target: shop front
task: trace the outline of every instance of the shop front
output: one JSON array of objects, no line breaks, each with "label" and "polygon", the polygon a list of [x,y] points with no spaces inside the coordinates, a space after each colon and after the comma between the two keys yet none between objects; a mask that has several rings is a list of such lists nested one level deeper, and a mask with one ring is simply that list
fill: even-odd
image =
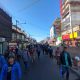
[{"label": "shop front", "polygon": [[78,47],[80,47],[80,32],[77,32],[75,36],[74,37],[76,36],[75,42],[75,46]]},{"label": "shop front", "polygon": [[63,43],[67,45],[68,47],[70,43],[70,35],[68,34],[62,36]]},{"label": "shop front", "polygon": [[58,37],[57,38],[56,44],[57,46],[61,44],[62,40],[62,37],[60,36]]},{"label": "shop front", "polygon": [[76,47],[80,42],[80,38],[77,37],[79,37],[78,32],[72,32],[74,33],[64,35],[63,34],[62,39],[66,45]]}]

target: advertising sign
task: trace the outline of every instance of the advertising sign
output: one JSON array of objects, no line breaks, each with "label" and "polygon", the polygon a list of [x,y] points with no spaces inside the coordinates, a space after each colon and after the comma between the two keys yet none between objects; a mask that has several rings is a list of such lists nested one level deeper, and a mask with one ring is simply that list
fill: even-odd
[{"label": "advertising sign", "polygon": [[78,37],[78,33],[76,32],[74,32],[74,38],[77,38]]},{"label": "advertising sign", "polygon": [[70,37],[70,39],[73,39],[73,34],[71,32]]},{"label": "advertising sign", "polygon": [[62,39],[62,37],[58,37],[57,40],[61,41]]},{"label": "advertising sign", "polygon": [[71,32],[70,37],[70,39],[77,38],[78,37],[78,33],[77,32],[73,32],[73,35]]},{"label": "advertising sign", "polygon": [[63,35],[62,38],[64,40],[66,40],[70,38],[71,37],[67,34],[68,35]]}]

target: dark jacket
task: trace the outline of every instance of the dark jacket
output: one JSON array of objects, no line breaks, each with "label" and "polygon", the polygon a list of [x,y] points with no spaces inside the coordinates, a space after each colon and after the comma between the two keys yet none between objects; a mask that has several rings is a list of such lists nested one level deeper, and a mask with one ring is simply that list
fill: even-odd
[{"label": "dark jacket", "polygon": [[69,53],[65,51],[63,51],[60,55],[60,62],[62,65],[66,65],[65,56],[65,52],[67,54],[67,58],[69,66],[72,66],[71,58]]}]

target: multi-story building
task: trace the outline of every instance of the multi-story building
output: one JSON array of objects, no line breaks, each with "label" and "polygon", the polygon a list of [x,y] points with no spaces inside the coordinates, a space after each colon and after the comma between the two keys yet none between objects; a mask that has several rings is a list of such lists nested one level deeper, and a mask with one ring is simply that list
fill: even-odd
[{"label": "multi-story building", "polygon": [[[77,32],[76,35],[78,34],[80,34],[79,32],[80,28],[79,29],[80,23],[80,0],[60,0],[60,4],[61,18],[61,25],[62,23],[61,27],[62,35],[68,35],[63,38],[68,38],[69,37],[68,34],[70,35],[70,38],[74,38],[74,32]],[[71,36],[71,34],[72,34],[72,35]],[[78,36],[76,36],[76,37],[77,37]]]},{"label": "multi-story building", "polygon": [[13,46],[17,46],[17,44],[20,48],[26,41],[26,38],[27,36],[25,32],[20,29],[22,28],[20,28],[15,25],[13,25],[12,28],[12,41],[10,43],[11,47],[13,44]]},{"label": "multi-story building", "polygon": [[26,33],[25,32],[20,29],[22,28],[16,27],[14,24],[12,27],[12,40],[15,41],[19,40],[24,41],[25,41],[26,35]]},{"label": "multi-story building", "polygon": [[12,32],[12,17],[6,12],[1,8],[0,9],[0,53],[4,53],[5,50],[8,42],[11,41],[11,38],[12,34],[11,36]]},{"label": "multi-story building", "polygon": [[0,37],[3,37],[8,41],[12,40],[11,39],[12,27],[12,17],[9,16],[4,10],[0,8]]},{"label": "multi-story building", "polygon": [[62,26],[61,30],[62,28],[62,35],[63,35],[67,33],[72,33],[72,28],[76,27],[74,26],[79,26],[80,24],[80,0],[62,0],[60,4],[62,5],[61,8],[61,16],[62,22],[61,20]]},{"label": "multi-story building", "polygon": [[52,27],[50,29],[50,38],[53,39],[56,37],[56,29],[53,24]]},{"label": "multi-story building", "polygon": [[61,35],[61,19],[60,18],[56,18],[56,19],[53,24],[55,28],[56,34],[56,45],[60,44],[62,40]]},{"label": "multi-story building", "polygon": [[57,18],[54,22],[53,24],[55,28],[56,32],[56,36],[59,37],[57,36],[61,36],[61,19],[59,18]]},{"label": "multi-story building", "polygon": [[50,39],[49,43],[51,44],[55,44],[55,43],[56,39],[55,41],[56,37],[56,29],[53,24],[52,27],[50,29]]}]

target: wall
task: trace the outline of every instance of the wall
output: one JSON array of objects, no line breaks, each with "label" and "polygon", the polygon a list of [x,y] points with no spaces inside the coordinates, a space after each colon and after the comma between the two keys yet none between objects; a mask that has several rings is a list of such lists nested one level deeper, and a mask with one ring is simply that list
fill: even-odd
[{"label": "wall", "polygon": [[11,35],[12,31],[12,18],[6,13],[1,9],[0,10],[0,37],[2,37],[6,38],[7,41],[10,41],[11,39],[12,33]]}]

